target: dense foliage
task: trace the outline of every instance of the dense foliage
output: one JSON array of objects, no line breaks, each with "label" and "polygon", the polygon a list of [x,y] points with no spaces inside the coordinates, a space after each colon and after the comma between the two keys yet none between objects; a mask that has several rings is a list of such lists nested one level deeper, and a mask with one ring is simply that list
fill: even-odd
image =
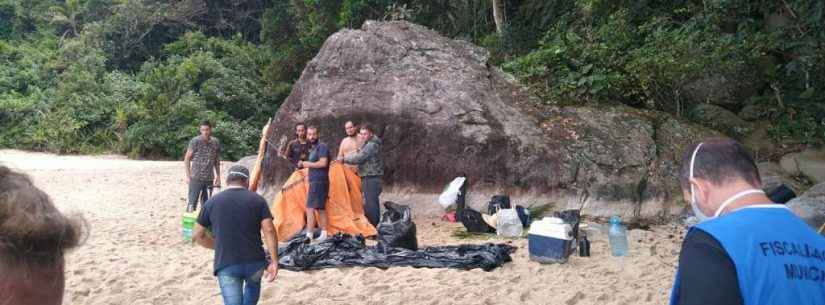
[{"label": "dense foliage", "polygon": [[[260,125],[275,112],[308,61],[312,59],[328,36],[342,28],[356,28],[370,19],[404,19],[428,26],[447,36],[471,41],[490,50],[493,63],[502,65],[547,102],[564,104],[613,103],[660,110],[690,117],[692,105],[708,102],[774,122],[772,136],[804,142],[821,142],[825,137],[825,24],[822,0],[755,1],[739,0],[675,1],[571,0],[249,0],[220,1],[188,0],[170,1],[148,0],[0,0],[0,146],[70,153],[122,152],[134,157],[181,157],[187,139],[195,135],[197,122],[207,118],[217,123],[216,134],[225,144],[224,158],[237,158],[253,151]],[[503,9],[504,23],[497,32],[493,4]]]}]

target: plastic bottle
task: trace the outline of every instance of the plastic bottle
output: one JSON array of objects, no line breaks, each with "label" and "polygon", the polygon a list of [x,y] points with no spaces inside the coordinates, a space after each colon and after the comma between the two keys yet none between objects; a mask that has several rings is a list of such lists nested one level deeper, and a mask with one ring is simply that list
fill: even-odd
[{"label": "plastic bottle", "polygon": [[183,232],[183,238],[185,242],[192,242],[192,237],[196,215],[194,212],[188,212],[183,214],[182,220]]},{"label": "plastic bottle", "polygon": [[582,257],[589,257],[590,255],[590,243],[588,239],[587,238],[586,234],[582,234],[581,239],[579,242],[579,256]]},{"label": "plastic bottle", "polygon": [[617,216],[612,216],[609,221],[610,225],[608,233],[609,241],[610,246],[612,255],[617,257],[626,256],[628,252],[628,243],[627,236],[625,228],[621,224],[621,219]]}]

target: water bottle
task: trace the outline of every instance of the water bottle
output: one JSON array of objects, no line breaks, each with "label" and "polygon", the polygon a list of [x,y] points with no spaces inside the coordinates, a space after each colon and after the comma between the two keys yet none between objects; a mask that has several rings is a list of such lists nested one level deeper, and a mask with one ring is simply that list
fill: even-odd
[{"label": "water bottle", "polygon": [[196,215],[194,212],[188,212],[183,214],[182,222],[183,230],[183,238],[185,242],[192,242],[192,237]]},{"label": "water bottle", "polygon": [[609,221],[610,225],[608,233],[609,243],[611,250],[612,255],[617,257],[626,256],[628,251],[628,243],[626,231],[624,227],[621,224],[620,218],[617,216],[612,216]]},{"label": "water bottle", "polygon": [[587,238],[586,234],[582,234],[581,239],[579,242],[579,256],[582,257],[589,257],[590,255],[590,243],[588,239]]}]

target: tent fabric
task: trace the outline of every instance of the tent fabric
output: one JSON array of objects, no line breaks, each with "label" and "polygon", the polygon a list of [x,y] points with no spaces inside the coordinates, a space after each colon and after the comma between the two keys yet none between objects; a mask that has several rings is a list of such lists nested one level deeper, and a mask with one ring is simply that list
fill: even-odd
[{"label": "tent fabric", "polygon": [[[328,223],[327,231],[331,234],[344,233],[352,235],[362,235],[366,237],[377,235],[375,227],[370,224],[364,214],[364,210],[361,196],[360,179],[353,169],[337,162],[332,162],[329,172],[330,185],[329,196],[326,208]],[[297,170],[289,177],[275,197],[270,208],[274,219],[278,240],[282,242],[289,240],[293,235],[303,230],[306,221],[305,216],[305,210],[308,188],[307,169]],[[316,212],[316,220],[319,216]]]}]

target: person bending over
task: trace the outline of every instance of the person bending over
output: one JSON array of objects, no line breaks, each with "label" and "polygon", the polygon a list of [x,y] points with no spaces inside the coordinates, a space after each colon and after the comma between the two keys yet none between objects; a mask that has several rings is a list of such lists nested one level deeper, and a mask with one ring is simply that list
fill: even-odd
[{"label": "person bending over", "polygon": [[683,195],[700,222],[689,230],[682,245],[677,273],[672,291],[670,304],[688,305],[711,304],[825,304],[825,239],[783,205],[772,203],[761,189],[761,180],[754,161],[742,145],[731,139],[713,138],[692,146],[684,154],[680,179]]}]

